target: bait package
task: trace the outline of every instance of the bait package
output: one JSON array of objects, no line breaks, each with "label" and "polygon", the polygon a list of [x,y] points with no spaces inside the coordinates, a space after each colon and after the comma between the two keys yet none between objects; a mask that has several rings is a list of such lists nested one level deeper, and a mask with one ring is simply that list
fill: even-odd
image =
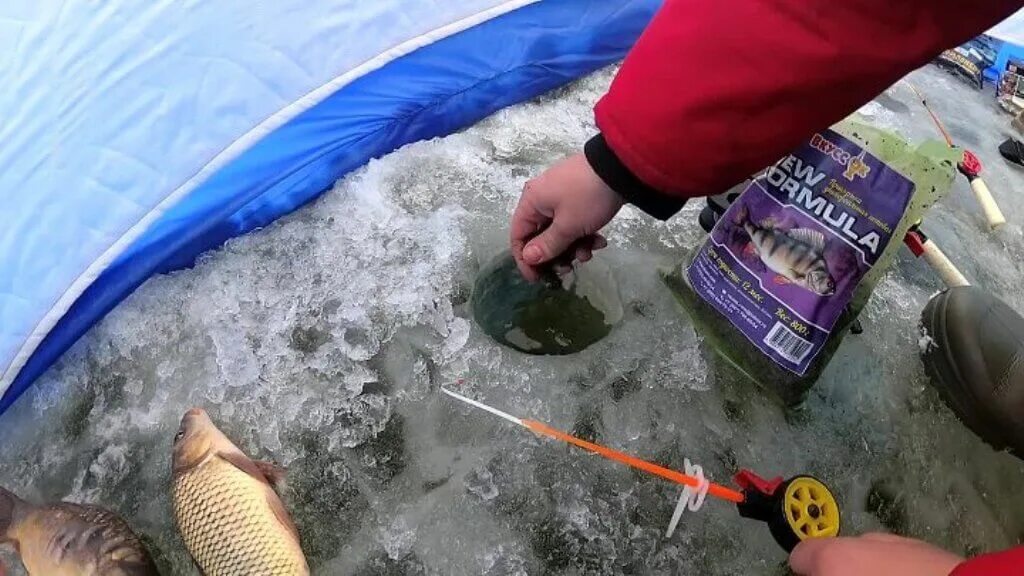
[{"label": "bait package", "polygon": [[822,131],[753,180],[717,222],[705,242],[665,275],[665,280],[706,341],[723,358],[750,379],[778,395],[785,404],[798,404],[820,375],[895,256],[908,229],[920,219],[925,210],[950,191],[960,150],[932,140],[912,149],[900,136],[848,119],[829,130]]}]

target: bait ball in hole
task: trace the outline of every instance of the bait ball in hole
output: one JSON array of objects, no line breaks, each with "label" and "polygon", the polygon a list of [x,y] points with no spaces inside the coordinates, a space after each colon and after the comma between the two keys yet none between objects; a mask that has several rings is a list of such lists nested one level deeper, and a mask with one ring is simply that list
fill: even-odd
[{"label": "bait ball in hole", "polygon": [[525,353],[539,355],[565,355],[579,352],[605,337],[622,318],[623,310],[616,283],[609,267],[596,258],[587,264],[574,267],[573,271],[560,278],[552,272],[545,274],[539,282],[531,283],[522,277],[510,252],[506,251],[497,256],[481,270],[476,280],[471,298],[474,319],[484,332],[501,344]]}]

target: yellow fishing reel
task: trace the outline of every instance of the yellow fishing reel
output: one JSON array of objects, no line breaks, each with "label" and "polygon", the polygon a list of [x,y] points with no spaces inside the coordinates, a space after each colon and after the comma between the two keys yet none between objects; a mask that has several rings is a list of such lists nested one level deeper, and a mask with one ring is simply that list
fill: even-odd
[{"label": "yellow fishing reel", "polygon": [[800,475],[784,481],[781,477],[770,480],[766,480],[747,470],[741,470],[735,477],[736,483],[742,488],[745,499],[738,506],[741,516],[762,521],[768,524],[771,533],[776,541],[786,552],[790,552],[801,541],[813,538],[830,538],[840,535],[841,515],[838,502],[828,487],[822,482],[810,476]]}]

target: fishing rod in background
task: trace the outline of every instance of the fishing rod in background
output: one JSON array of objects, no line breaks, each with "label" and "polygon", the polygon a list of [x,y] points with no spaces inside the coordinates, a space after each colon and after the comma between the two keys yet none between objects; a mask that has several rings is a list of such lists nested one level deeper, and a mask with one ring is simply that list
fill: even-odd
[{"label": "fishing rod in background", "polygon": [[[986,184],[980,175],[982,168],[981,162],[973,153],[963,148],[963,157],[957,166],[959,171],[967,178],[977,200],[981,206],[989,226],[990,230],[996,230],[1006,223],[1004,216]],[[928,103],[924,95],[908,80],[902,80],[915,94],[950,148],[958,149],[945,127]]]},{"label": "fishing rod in background", "polygon": [[956,266],[932,240],[920,230],[920,220],[905,234],[904,243],[915,257],[921,257],[925,262],[948,288],[970,286],[969,282]]}]

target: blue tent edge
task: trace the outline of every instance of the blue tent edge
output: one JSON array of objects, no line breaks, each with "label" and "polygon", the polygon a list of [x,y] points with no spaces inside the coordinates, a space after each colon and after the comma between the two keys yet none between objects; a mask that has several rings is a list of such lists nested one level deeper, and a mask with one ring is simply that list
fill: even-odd
[{"label": "blue tent edge", "polygon": [[[617,3],[593,3],[588,0],[544,0],[481,24],[406,55],[348,85],[266,137],[204,183],[153,226],[84,292],[45,338],[0,400],[1,415],[78,339],[151,276],[191,266],[200,254],[223,244],[227,240],[263,226],[321,196],[338,178],[370,161],[411,142],[443,136],[473,124],[500,109],[537,96],[623,58],[660,5],[662,0],[633,0]],[[488,54],[481,54],[478,47],[487,46]]]},{"label": "blue tent edge", "polygon": [[994,83],[1000,80],[1011,58],[1024,59],[1024,46],[1005,41],[1000,41],[999,48],[995,63],[984,71],[985,77]]}]

